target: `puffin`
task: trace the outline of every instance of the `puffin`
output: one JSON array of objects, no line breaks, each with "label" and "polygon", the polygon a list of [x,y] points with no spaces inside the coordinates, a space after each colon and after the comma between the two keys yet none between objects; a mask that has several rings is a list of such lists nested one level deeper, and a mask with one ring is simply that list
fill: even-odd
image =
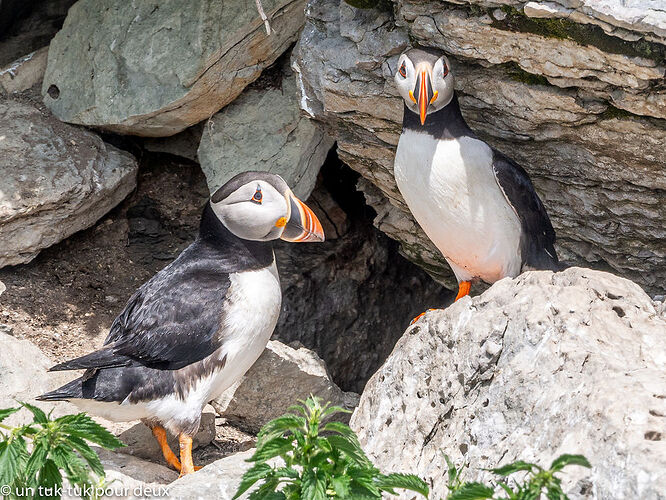
[{"label": "puffin", "polygon": [[[281,305],[281,291],[272,242],[279,239],[291,242],[323,242],[324,233],[320,222],[311,209],[298,199],[280,176],[264,172],[244,172],[232,178],[212,195],[203,210],[198,236],[178,257],[139,288],[113,322],[103,347],[84,356],[53,366],[50,371],[86,369],[82,376],[55,390],[37,397],[41,401],[70,401],[86,411],[113,421],[141,420],[152,430],[167,463],[184,475],[199,469],[192,462],[192,438],[198,429],[203,408],[241,378],[262,353],[277,323]],[[168,446],[166,430],[179,437],[179,459]]]},{"label": "puffin", "polygon": [[513,160],[487,144],[472,131],[463,118],[454,88],[454,77],[448,58],[442,52],[413,48],[400,55],[394,79],[398,90],[404,101],[403,125],[394,161],[394,174],[397,185],[408,207],[421,227],[446,259],[458,282],[456,301],[469,294],[472,283],[480,280],[491,284],[505,277],[515,277],[525,270],[561,270],[555,247],[555,233],[548,215],[526,171]]}]

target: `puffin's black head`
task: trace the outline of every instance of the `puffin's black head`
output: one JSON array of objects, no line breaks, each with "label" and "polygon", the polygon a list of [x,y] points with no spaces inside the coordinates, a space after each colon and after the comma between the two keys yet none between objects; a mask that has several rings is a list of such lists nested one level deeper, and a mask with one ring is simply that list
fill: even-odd
[{"label": "puffin's black head", "polygon": [[296,197],[283,179],[279,176],[271,173],[250,171],[238,174],[221,187],[211,196],[210,205],[215,215],[230,232],[242,239],[256,241],[268,241],[280,238],[292,242],[324,242],[324,232],[318,219],[312,211]]},{"label": "puffin's black head", "polygon": [[410,111],[420,115],[421,125],[425,123],[427,114],[437,111],[444,107],[451,102],[454,92],[454,80],[447,57],[437,52],[429,52],[418,49],[411,49],[401,55],[398,62],[398,69],[394,78],[399,91]]}]

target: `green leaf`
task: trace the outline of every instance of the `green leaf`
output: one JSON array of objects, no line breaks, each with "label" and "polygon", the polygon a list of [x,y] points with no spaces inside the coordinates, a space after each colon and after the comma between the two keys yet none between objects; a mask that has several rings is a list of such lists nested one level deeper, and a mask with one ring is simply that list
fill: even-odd
[{"label": "green leaf", "polygon": [[314,471],[311,469],[304,469],[301,484],[301,493],[303,499],[312,500],[327,500],[326,491],[326,479],[324,474],[320,471]]},{"label": "green leaf", "polygon": [[339,413],[344,413],[349,414],[353,412],[351,411],[346,409],[338,406],[331,406],[327,408],[322,412],[321,417],[323,419],[334,414]]},{"label": "green leaf", "polygon": [[39,408],[33,405],[23,402],[18,401],[22,406],[27,409],[33,414],[35,422],[41,424],[45,424],[49,421],[45,413]]},{"label": "green leaf", "polygon": [[342,451],[358,465],[363,466],[371,465],[371,463],[359,445],[343,436],[336,435],[332,435],[327,437],[328,442],[332,445],[332,447]]},{"label": "green leaf", "polygon": [[110,450],[126,446],[110,432],[83,412],[75,415],[67,415],[59,418],[54,421],[64,433],[92,442]]},{"label": "green leaf", "polygon": [[272,420],[263,426],[257,437],[258,445],[263,441],[267,441],[275,437],[281,437],[285,432],[290,431],[305,430],[306,426],[306,421],[303,417],[287,414]]},{"label": "green leaf", "polygon": [[330,483],[331,487],[337,496],[343,499],[348,498],[351,492],[350,484],[351,482],[351,478],[347,476],[335,476],[330,479]]},{"label": "green leaf", "polygon": [[278,437],[265,442],[261,444],[261,447],[257,448],[254,454],[248,461],[255,462],[262,462],[289,452],[293,449],[293,444],[292,440]]},{"label": "green leaf", "polygon": [[21,467],[24,462],[27,453],[25,443],[22,437],[16,437],[12,436],[6,441],[0,442],[0,485],[12,484],[21,472]]},{"label": "green leaf", "polygon": [[398,488],[414,491],[421,494],[427,499],[429,492],[429,486],[422,479],[415,475],[411,474],[393,473],[386,475],[379,475],[375,480],[375,484],[382,490]]},{"label": "green leaf", "polygon": [[89,465],[91,469],[97,476],[101,477],[105,475],[103,466],[98,456],[94,450],[88,446],[86,442],[75,436],[70,436],[66,439],[66,443],[68,444],[82,456]]},{"label": "green leaf", "polygon": [[[55,462],[49,459],[47,459],[40,470],[38,480],[38,487],[35,496],[35,500],[40,499],[53,499],[55,494],[55,488],[62,485],[62,477],[59,469]],[[40,495],[40,489],[44,496]]]},{"label": "green leaf", "polygon": [[16,408],[12,408],[0,409],[0,422],[1,422],[9,416],[14,413],[15,413],[20,410],[20,406]]},{"label": "green leaf", "polygon": [[589,468],[591,468],[591,465],[587,459],[583,455],[563,454],[554,460],[550,468],[551,471],[559,471],[568,465],[577,465]]},{"label": "green leaf", "polygon": [[31,482],[35,475],[45,464],[49,450],[49,442],[45,439],[40,439],[40,440],[33,442],[33,449],[25,467],[24,476],[27,481]]},{"label": "green leaf", "polygon": [[517,461],[498,468],[490,469],[485,469],[491,471],[496,474],[502,476],[507,476],[516,472],[521,471],[531,471],[535,468],[540,469],[536,464],[534,464],[522,461]]},{"label": "green leaf", "polygon": [[258,481],[265,478],[271,474],[273,470],[272,467],[264,463],[257,463],[243,474],[240,484],[232,500],[234,500],[238,498],[250,488]]},{"label": "green leaf", "polygon": [[447,498],[447,500],[478,500],[493,499],[494,489],[477,482],[470,482],[464,484]]}]

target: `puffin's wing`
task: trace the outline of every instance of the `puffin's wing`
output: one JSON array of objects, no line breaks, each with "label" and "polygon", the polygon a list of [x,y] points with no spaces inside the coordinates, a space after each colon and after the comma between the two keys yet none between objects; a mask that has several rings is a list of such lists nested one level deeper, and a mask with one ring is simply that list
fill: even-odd
[{"label": "puffin's wing", "polygon": [[512,160],[493,148],[493,169],[496,180],[505,197],[516,213],[521,223],[522,232],[521,239],[521,248],[523,264],[535,269],[544,269],[559,270],[558,258],[554,246],[556,236],[548,215],[526,171]]},{"label": "puffin's wing", "polygon": [[207,357],[224,343],[224,310],[228,305],[226,297],[230,284],[228,273],[202,262],[180,262],[178,266],[170,265],[139,288],[113,323],[105,346],[99,350],[79,358],[54,366],[53,371],[87,368],[105,368],[135,365],[141,365],[153,368],[173,370],[181,368]]}]

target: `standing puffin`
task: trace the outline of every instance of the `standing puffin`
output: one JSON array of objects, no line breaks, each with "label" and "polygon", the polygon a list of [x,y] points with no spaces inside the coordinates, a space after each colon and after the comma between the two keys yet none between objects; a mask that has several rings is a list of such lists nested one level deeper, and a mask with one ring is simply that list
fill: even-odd
[{"label": "standing puffin", "polygon": [[513,277],[528,269],[559,269],[558,258],[554,247],[555,233],[545,209],[524,169],[477,137],[463,119],[454,90],[454,79],[447,57],[413,48],[401,55],[394,78],[398,89],[405,102],[402,134],[399,139],[394,166],[394,174],[399,190],[418,223],[444,256],[452,269],[460,286],[456,300],[469,294],[472,282],[479,279],[491,283],[508,276]]},{"label": "standing puffin", "polygon": [[[203,407],[242,377],[263,351],[277,323],[281,302],[281,290],[271,241],[279,238],[291,242],[324,241],[324,235],[320,222],[311,210],[295,196],[282,178],[271,173],[247,172],[234,177],[212,195],[203,212],[198,237],[179,257],[139,288],[113,323],[103,347],[85,356],[54,366],[51,371],[85,369],[83,376],[36,399],[45,401],[68,400],[85,410],[113,421],[141,420],[150,427],[161,447],[165,460],[183,475],[195,471],[192,461],[192,437],[198,430]],[[167,443],[165,428],[179,437],[180,461]]]}]

